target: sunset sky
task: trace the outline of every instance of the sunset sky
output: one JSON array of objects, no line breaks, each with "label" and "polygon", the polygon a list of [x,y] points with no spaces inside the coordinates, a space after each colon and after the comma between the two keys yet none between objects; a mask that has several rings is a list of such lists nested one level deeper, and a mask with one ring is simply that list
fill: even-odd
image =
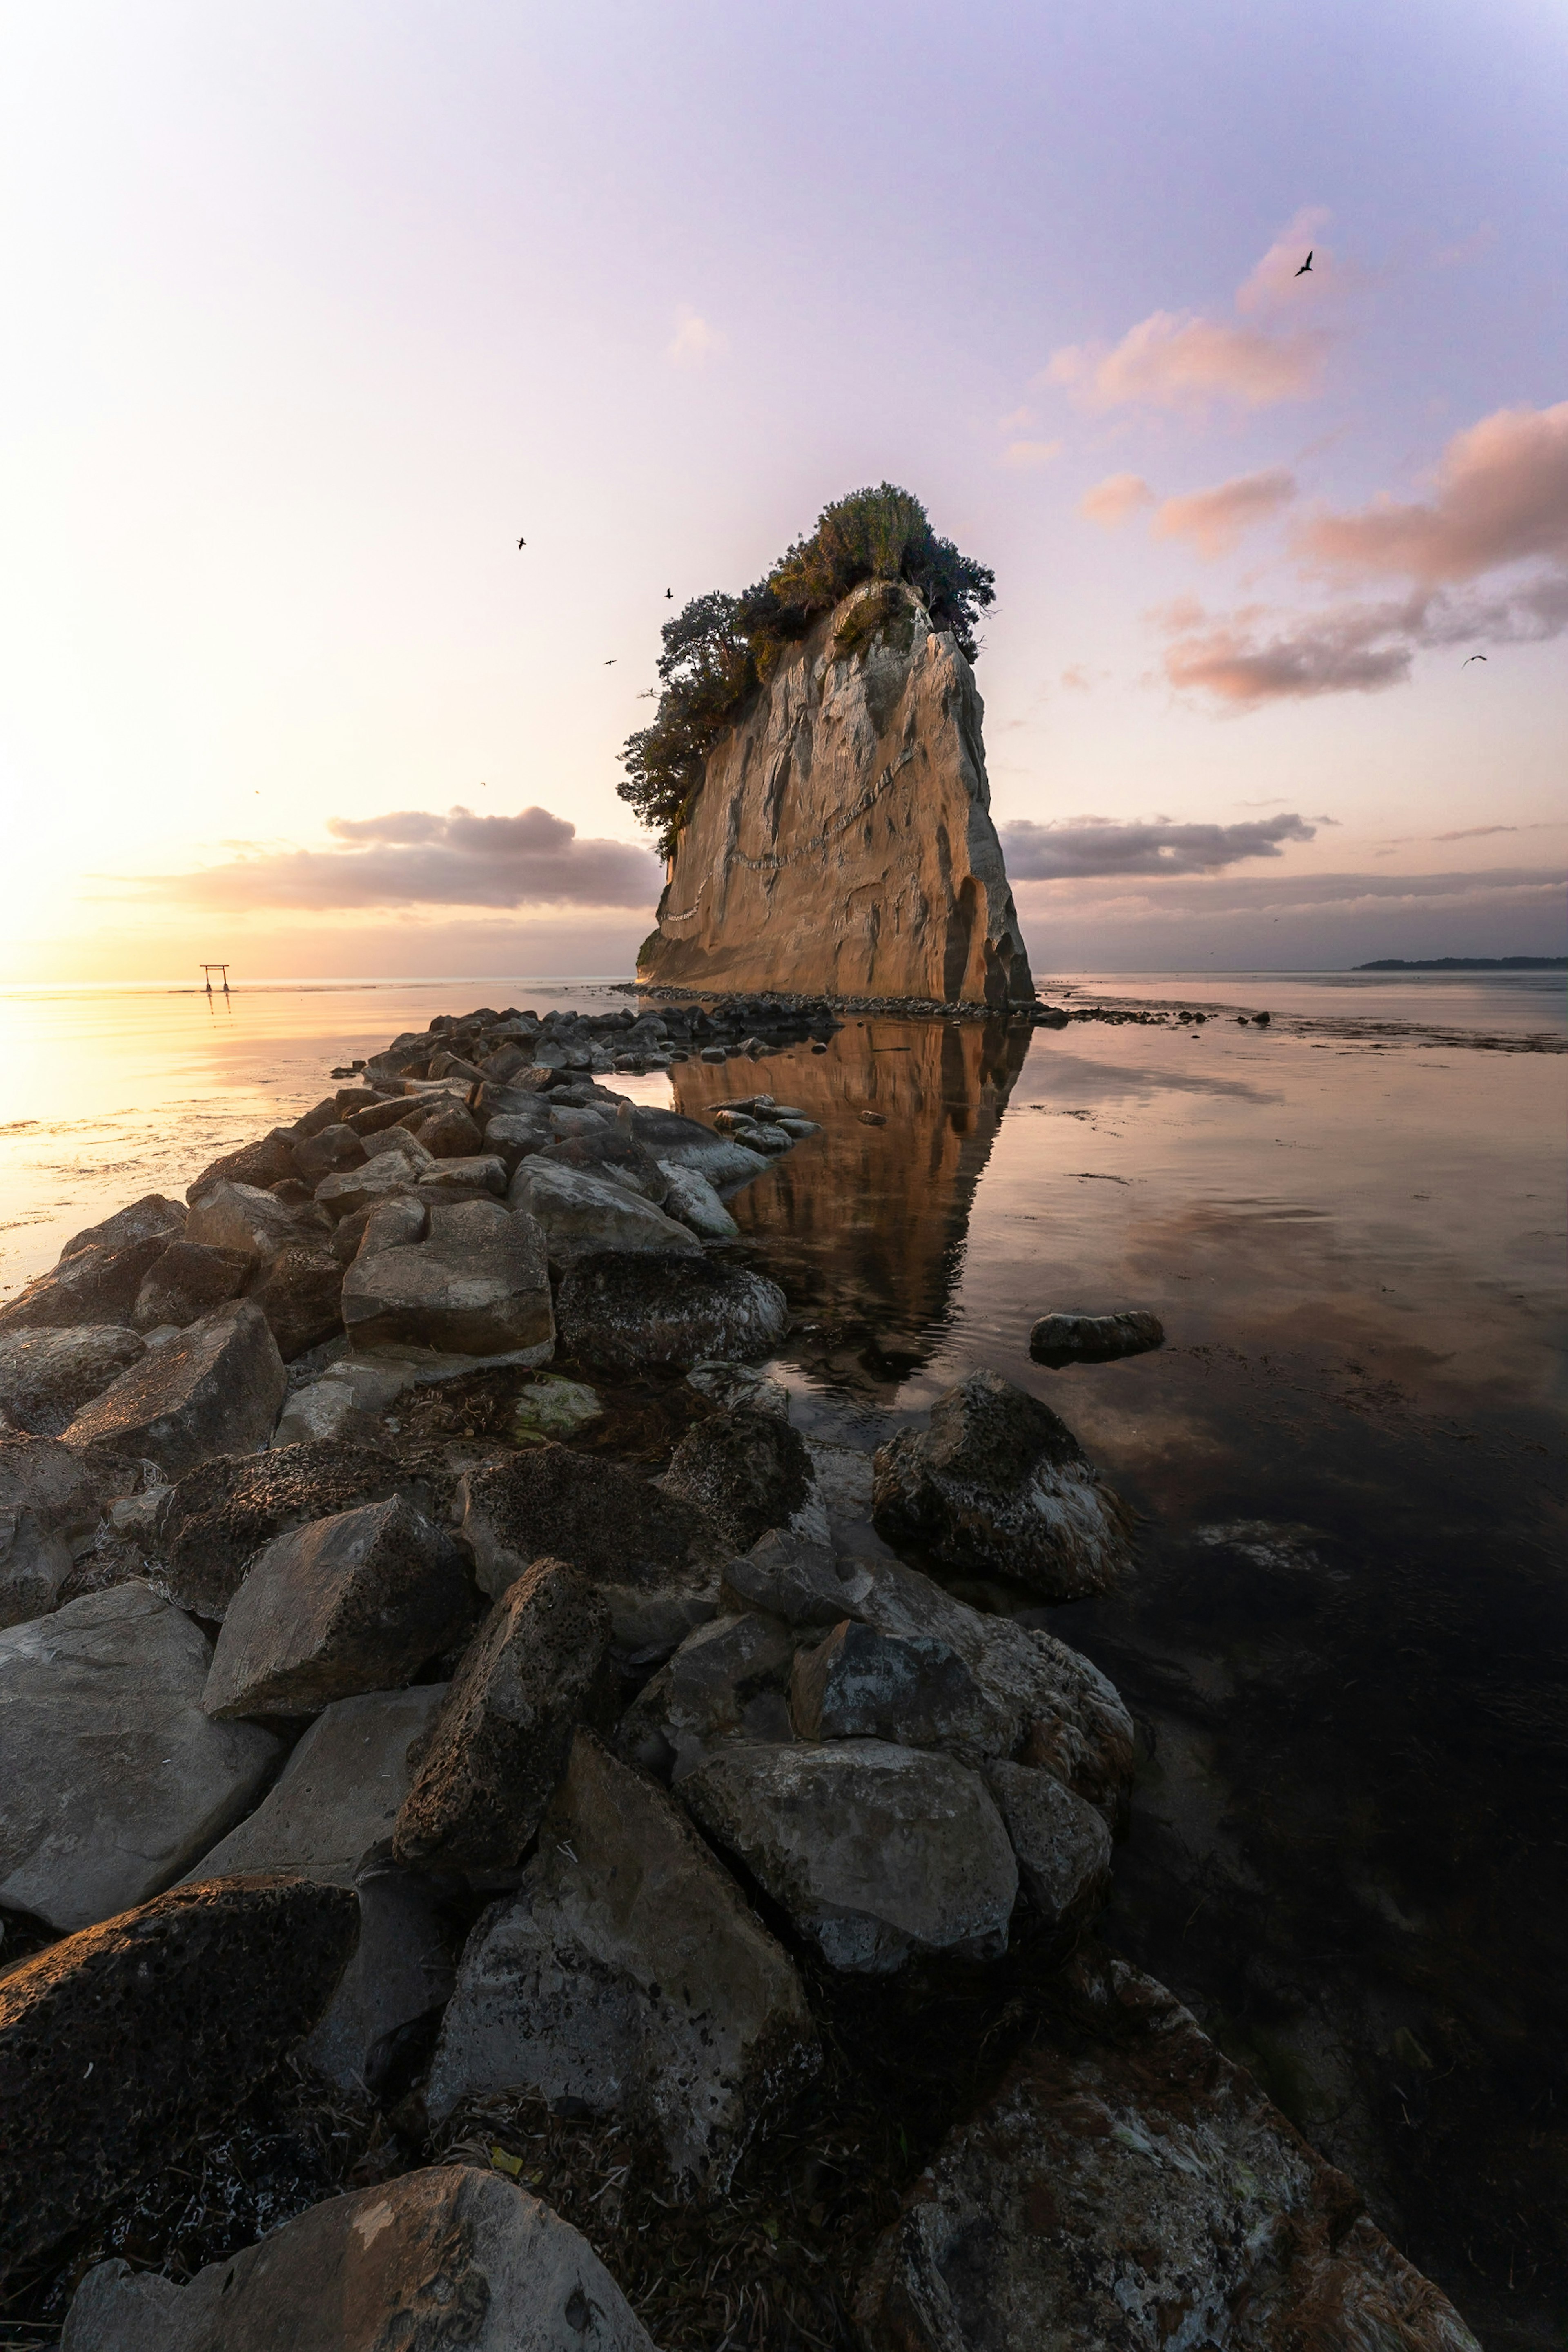
[{"label": "sunset sky", "polygon": [[1568,16],[1559,5],[1183,5],[763,7],[267,0],[266,6],[54,1],[0,12],[3,579],[0,773],[9,874],[0,981],[179,977],[221,955],[243,976],[625,973],[661,878],[616,788],[619,745],[645,719],[665,600],[753,581],[832,497],[890,478],[998,578],[979,664],[994,807],[1037,970],[1336,967],[1378,955],[1562,953],[1568,831]]}]

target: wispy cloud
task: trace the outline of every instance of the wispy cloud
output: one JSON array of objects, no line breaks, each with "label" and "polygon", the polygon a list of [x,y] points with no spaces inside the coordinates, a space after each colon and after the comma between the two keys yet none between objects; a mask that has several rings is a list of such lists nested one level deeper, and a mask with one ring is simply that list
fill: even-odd
[{"label": "wispy cloud", "polygon": [[1080,512],[1104,529],[1117,529],[1139,509],[1155,504],[1155,494],[1145,478],[1129,471],[1109,476],[1087,491],[1080,502]]},{"label": "wispy cloud", "polygon": [[711,360],[722,356],[728,349],[728,337],[689,306],[682,305],[676,314],[676,331],[665,350],[665,358],[675,366],[690,369],[700,368]]},{"label": "wispy cloud", "polygon": [[1312,258],[1311,277],[1318,281],[1313,290],[1315,299],[1337,289],[1342,271],[1334,255],[1319,243],[1320,233],[1331,215],[1326,207],[1313,206],[1300,209],[1239,287],[1235,299],[1236,310],[1247,316],[1273,310],[1299,298],[1303,282],[1297,274],[1310,249]]},{"label": "wispy cloud", "polygon": [[1203,490],[1167,498],[1160,505],[1151,526],[1155,537],[1185,539],[1206,559],[1214,559],[1232,550],[1244,531],[1271,518],[1296,498],[1294,476],[1281,467],[1232,478]]},{"label": "wispy cloud", "polygon": [[1351,513],[1322,512],[1301,525],[1294,544],[1301,561],[1345,580],[1398,574],[1424,583],[1464,581],[1522,559],[1545,558],[1568,562],[1568,401],[1547,409],[1516,408],[1498,411],[1452,437],[1437,467],[1435,495],[1426,502],[1402,502],[1385,496]]},{"label": "wispy cloud", "polygon": [[1282,843],[1312,840],[1315,828],[1298,814],[1289,813],[1271,819],[1234,824],[1177,824],[1166,819],[1128,823],[1088,816],[1046,824],[1019,819],[999,828],[1009,876],[1014,882],[1107,877],[1189,876],[1217,873],[1248,859],[1280,857]]},{"label": "wispy cloud", "polygon": [[1003,453],[1002,463],[1013,470],[1034,470],[1050,463],[1061,452],[1062,443],[1059,440],[1026,439],[1009,441]]},{"label": "wispy cloud", "polygon": [[222,865],[149,879],[141,886],[165,898],[234,908],[293,908],[324,910],[439,905],[497,908],[554,904],[591,907],[652,907],[662,885],[663,868],[647,849],[605,839],[579,839],[574,824],[536,806],[511,816],[481,816],[460,805],[444,815],[408,810],[361,820],[331,819],[327,828],[337,845],[324,851],[255,845]]}]

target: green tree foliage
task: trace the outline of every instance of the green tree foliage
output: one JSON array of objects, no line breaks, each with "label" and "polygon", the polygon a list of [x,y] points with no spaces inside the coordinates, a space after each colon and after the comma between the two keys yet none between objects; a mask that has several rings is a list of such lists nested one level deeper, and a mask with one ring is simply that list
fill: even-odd
[{"label": "green tree foliage", "polygon": [[977,617],[994,602],[994,574],[934,532],[920,501],[892,484],[856,491],[824,509],[811,537],[792,546],[764,580],[737,597],[716,591],[695,599],[664,627],[658,672],[664,688],[653,724],[629,738],[622,756],[626,776],[618,791],[656,835],[661,854],[669,855],[701,789],[708,753],[795,643],[853,589],[868,580],[903,581],[916,592],[937,629],[949,632],[968,660],[977,658]]}]

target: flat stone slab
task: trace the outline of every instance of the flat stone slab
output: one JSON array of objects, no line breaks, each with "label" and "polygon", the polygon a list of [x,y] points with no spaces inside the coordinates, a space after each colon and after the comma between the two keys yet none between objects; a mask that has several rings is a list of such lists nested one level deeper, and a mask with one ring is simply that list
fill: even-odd
[{"label": "flat stone slab", "polygon": [[78,1446],[98,1445],[125,1455],[151,1458],[173,1478],[212,1454],[250,1451],[268,1439],[287,1391],[287,1374],[271,1332],[260,1310],[246,1299],[219,1306],[178,1336],[147,1353],[82,1410],[63,1433],[67,1443]]},{"label": "flat stone slab", "polygon": [[392,2352],[392,2347],[466,2347],[466,2352],[655,2352],[651,2340],[587,2241],[547,2207],[493,2171],[445,2165],[315,2206],[239,2254],[200,2272],[185,2288],[114,2260],[89,2273],[77,2294],[62,2340],[67,2352]]},{"label": "flat stone slab", "polygon": [[365,1694],[332,1703],[308,1727],[260,1805],[206,1853],[187,1875],[192,1880],[277,1872],[295,1873],[322,1883],[352,1885],[366,1868],[390,1855],[394,1823],[412,1778],[411,1755],[426,1737],[446,1695],[445,1684]]},{"label": "flat stone slab", "polygon": [[473,2094],[525,2084],[626,2120],[660,2138],[674,2174],[691,2188],[721,2191],[760,2120],[807,2079],[818,2063],[817,2033],[795,1969],[670,1799],[581,1731],[519,1891],[486,1912],[468,1942],[433,2066],[427,2104],[438,2118]]},{"label": "flat stone slab", "polygon": [[0,1904],[32,1913],[61,1933],[82,1928],[146,1901],[194,1864],[254,1801],[282,1753],[276,1737],[257,1726],[211,1722],[200,1705],[212,1655],[206,1638],[183,1614],[139,1580],[129,1580],[0,1633]]}]

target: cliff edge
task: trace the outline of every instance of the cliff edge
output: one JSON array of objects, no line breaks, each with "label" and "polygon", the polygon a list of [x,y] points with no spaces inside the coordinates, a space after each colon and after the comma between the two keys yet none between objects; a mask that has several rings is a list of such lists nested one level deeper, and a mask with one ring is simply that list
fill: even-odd
[{"label": "cliff edge", "polygon": [[918,595],[902,582],[872,581],[854,590],[788,652],[741,719],[712,748],[702,790],[675,845],[654,930],[638,955],[640,982],[722,992],[758,989],[994,1004],[1033,996],[1032,980],[989,806],[982,737],[983,705],[969,664],[949,633],[936,633]]}]

